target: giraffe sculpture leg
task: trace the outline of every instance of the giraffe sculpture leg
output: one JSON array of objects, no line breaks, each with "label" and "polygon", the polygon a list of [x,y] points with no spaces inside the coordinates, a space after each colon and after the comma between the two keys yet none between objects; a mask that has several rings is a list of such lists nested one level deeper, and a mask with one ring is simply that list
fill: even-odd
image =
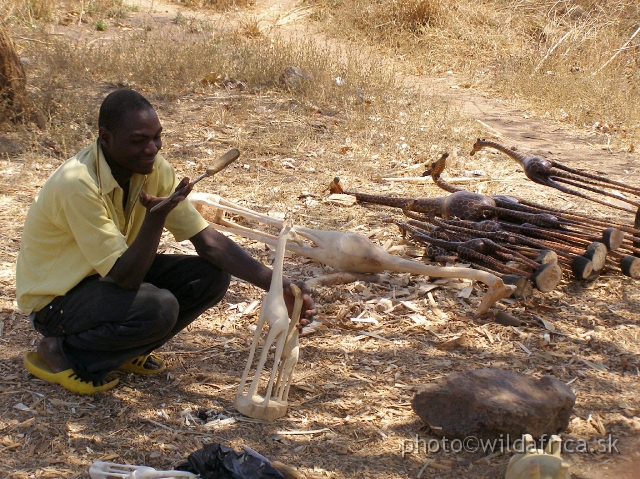
[{"label": "giraffe sculpture leg", "polygon": [[295,301],[287,335],[280,362],[277,379],[275,386],[276,391],[275,396],[278,401],[287,401],[289,390],[292,382],[293,372],[299,358],[299,332],[297,326],[300,317],[302,305],[302,291],[294,284],[290,285],[295,298]]}]

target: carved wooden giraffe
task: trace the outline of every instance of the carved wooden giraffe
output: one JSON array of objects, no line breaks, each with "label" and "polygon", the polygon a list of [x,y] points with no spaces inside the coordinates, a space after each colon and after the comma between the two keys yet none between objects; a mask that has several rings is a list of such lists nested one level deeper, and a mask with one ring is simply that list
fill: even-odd
[{"label": "carved wooden giraffe", "polygon": [[[293,242],[286,243],[286,248],[290,251],[316,260],[331,266],[340,271],[355,273],[380,273],[384,271],[405,272],[436,277],[469,279],[479,281],[487,285],[488,289],[478,309],[478,313],[484,313],[497,301],[511,294],[515,288],[504,284],[500,278],[493,274],[468,268],[430,266],[390,254],[383,248],[376,245],[363,235],[333,231],[316,230],[297,226],[292,229],[301,237],[299,242],[302,243],[302,238],[311,241],[314,245],[310,246]],[[192,193],[188,199],[195,204],[208,205],[232,214],[238,214],[248,219],[252,219],[271,226],[282,227],[281,221],[235,204],[215,195],[200,193]],[[235,224],[217,215],[213,227],[272,245],[277,242],[277,238],[272,235]]]},{"label": "carved wooden giraffe", "polygon": [[528,156],[500,144],[494,141],[485,139],[478,139],[473,146],[470,156],[484,148],[491,147],[505,154],[521,165],[527,177],[536,183],[555,188],[565,193],[570,194],[614,208],[629,211],[627,208],[592,197],[574,189],[563,186],[561,183],[620,200],[635,206],[636,208],[640,207],[640,202],[626,198],[621,198],[617,195],[601,188],[614,186],[619,190],[640,197],[640,188],[635,188],[620,182],[567,167],[557,162],[544,159],[534,156]]},{"label": "carved wooden giraffe", "polygon": [[[235,399],[236,409],[244,415],[254,418],[266,420],[272,420],[285,416],[288,405],[287,398],[294,367],[298,360],[298,334],[297,327],[302,305],[302,297],[300,289],[291,284],[295,299],[294,309],[290,320],[283,296],[283,268],[285,249],[287,240],[294,237],[292,220],[286,220],[278,238],[270,288],[263,301],[247,363]],[[266,387],[260,395],[259,390],[264,366],[272,346],[275,346],[273,363]],[[253,380],[247,385],[247,381],[265,322],[269,328],[266,334],[257,365],[253,373]],[[276,392],[272,394],[274,387]]]}]

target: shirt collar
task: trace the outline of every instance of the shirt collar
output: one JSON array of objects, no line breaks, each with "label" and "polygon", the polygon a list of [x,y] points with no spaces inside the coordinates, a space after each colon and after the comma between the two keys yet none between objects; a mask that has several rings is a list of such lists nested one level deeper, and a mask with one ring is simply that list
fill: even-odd
[{"label": "shirt collar", "polygon": [[119,185],[111,173],[111,170],[105,158],[100,145],[100,141],[98,138],[95,145],[96,166],[99,192],[100,195],[107,195],[113,191],[114,189],[119,187]]}]

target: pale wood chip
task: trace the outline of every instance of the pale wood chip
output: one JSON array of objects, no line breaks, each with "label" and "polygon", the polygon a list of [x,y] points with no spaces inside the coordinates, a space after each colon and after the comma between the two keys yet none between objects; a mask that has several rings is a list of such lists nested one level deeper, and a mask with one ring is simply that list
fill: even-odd
[{"label": "pale wood chip", "polygon": [[580,361],[584,364],[597,371],[604,372],[608,372],[608,370],[605,365],[599,362],[592,362],[585,359],[580,359]]},{"label": "pale wood chip", "polygon": [[286,431],[282,430],[277,432],[278,435],[311,435],[318,434],[326,432],[330,432],[330,428],[320,428],[322,429],[308,430],[296,430]]},{"label": "pale wood chip", "polygon": [[348,195],[344,194],[332,194],[322,201],[325,203],[333,204],[339,206],[354,206],[357,202],[355,196]]},{"label": "pale wood chip", "polygon": [[522,343],[518,342],[515,343],[528,355],[530,355],[532,354],[530,350],[523,345]]},{"label": "pale wood chip", "polygon": [[469,286],[465,287],[456,295],[459,297],[467,299],[469,298],[473,290],[473,287]]},{"label": "pale wood chip", "polygon": [[435,349],[443,350],[447,350],[459,345],[463,343],[464,339],[464,335],[460,335],[455,337],[437,345]]}]

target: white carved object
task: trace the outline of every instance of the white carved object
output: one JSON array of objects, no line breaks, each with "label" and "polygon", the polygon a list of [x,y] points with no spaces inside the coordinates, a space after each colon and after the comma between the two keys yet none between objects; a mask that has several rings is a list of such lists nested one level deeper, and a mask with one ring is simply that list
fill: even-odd
[{"label": "white carved object", "polygon": [[[436,277],[455,278],[464,278],[479,281],[487,285],[488,289],[478,309],[479,314],[485,313],[497,301],[511,294],[516,286],[505,285],[501,278],[488,272],[469,268],[432,266],[398,257],[389,253],[383,248],[376,245],[363,235],[334,231],[316,230],[297,226],[292,230],[302,237],[313,242],[313,246],[304,245],[300,239],[286,244],[288,250],[328,265],[340,271],[355,273],[379,273],[384,271],[405,272]],[[281,227],[282,221],[254,211],[226,200],[217,195],[202,193],[192,193],[188,198],[195,206],[206,205],[272,226]],[[277,240],[276,236],[235,224],[216,214],[216,222],[212,226],[218,230],[232,233],[272,245],[276,244]]]},{"label": "white carved object", "polygon": [[89,475],[91,479],[194,479],[198,477],[197,475],[189,472],[175,470],[159,471],[151,467],[145,466],[128,465],[99,461],[95,461],[89,469]]},{"label": "white carved object", "polygon": [[[272,420],[285,416],[288,405],[287,399],[293,371],[299,355],[297,326],[302,306],[302,295],[300,289],[291,284],[295,299],[291,320],[283,297],[283,266],[286,242],[292,237],[293,220],[286,220],[277,241],[272,277],[270,288],[263,301],[247,363],[237,391],[235,402],[236,409],[244,415],[254,418],[266,420]],[[256,367],[253,373],[253,380],[248,384],[248,378],[265,322],[269,326]],[[259,391],[263,371],[272,346],[275,346],[273,362],[265,390]]]},{"label": "white carved object", "polygon": [[294,370],[299,358],[299,336],[298,323],[300,318],[303,301],[301,290],[294,284],[289,285],[295,297],[294,305],[284,346],[280,360],[275,388],[276,388],[276,399],[286,403],[293,376]]},{"label": "white carved object", "polygon": [[505,479],[570,479],[570,465],[561,459],[560,452],[562,442],[559,436],[553,435],[550,440],[545,450],[535,449],[535,443],[531,435],[524,435],[525,453],[520,453],[513,456],[510,461],[507,469]]}]

